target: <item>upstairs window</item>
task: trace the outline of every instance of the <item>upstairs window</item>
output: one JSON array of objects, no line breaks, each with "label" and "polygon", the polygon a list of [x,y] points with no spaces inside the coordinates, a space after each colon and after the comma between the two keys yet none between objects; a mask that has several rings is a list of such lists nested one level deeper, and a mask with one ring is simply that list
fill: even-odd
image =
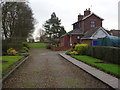
[{"label": "upstairs window", "polygon": [[90,23],[90,27],[93,28],[95,27],[95,21],[91,21]]}]

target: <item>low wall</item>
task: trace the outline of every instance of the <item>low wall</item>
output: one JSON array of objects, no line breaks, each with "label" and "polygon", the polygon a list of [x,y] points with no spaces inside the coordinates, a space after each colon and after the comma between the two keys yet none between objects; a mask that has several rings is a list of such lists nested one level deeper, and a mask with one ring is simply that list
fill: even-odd
[{"label": "low wall", "polygon": [[50,48],[54,51],[64,51],[68,50],[72,48],[71,46],[67,47],[63,46],[61,47],[57,47],[53,46]]}]

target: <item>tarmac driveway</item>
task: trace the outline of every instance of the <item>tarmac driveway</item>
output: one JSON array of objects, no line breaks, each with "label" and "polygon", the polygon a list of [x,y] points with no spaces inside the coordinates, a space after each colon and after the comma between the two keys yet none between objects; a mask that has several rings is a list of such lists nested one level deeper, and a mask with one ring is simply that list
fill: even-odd
[{"label": "tarmac driveway", "polygon": [[87,73],[71,63],[66,60],[60,56],[59,57],[58,52],[53,51],[43,48],[32,48],[30,52],[31,56],[14,72],[12,74],[3,84],[3,88],[109,88],[109,86],[108,86],[92,76]]}]

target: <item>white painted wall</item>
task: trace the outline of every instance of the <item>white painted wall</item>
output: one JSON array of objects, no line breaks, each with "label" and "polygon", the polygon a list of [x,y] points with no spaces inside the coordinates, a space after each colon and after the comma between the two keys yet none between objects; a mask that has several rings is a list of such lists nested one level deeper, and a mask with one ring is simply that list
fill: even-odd
[{"label": "white painted wall", "polygon": [[100,29],[94,33],[91,38],[92,39],[102,38],[108,35],[109,34],[105,33],[107,32],[101,29]]}]

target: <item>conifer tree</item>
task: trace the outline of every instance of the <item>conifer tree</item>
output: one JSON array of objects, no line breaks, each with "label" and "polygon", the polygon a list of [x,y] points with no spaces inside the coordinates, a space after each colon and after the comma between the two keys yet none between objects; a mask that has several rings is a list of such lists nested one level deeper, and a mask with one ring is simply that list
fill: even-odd
[{"label": "conifer tree", "polygon": [[59,38],[64,34],[66,33],[66,32],[63,26],[61,26],[61,21],[56,15],[54,11],[51,15],[51,18],[46,21],[44,25],[43,24],[46,34],[46,36],[47,34],[50,41],[53,41],[54,44],[55,42],[58,43],[59,42]]}]

